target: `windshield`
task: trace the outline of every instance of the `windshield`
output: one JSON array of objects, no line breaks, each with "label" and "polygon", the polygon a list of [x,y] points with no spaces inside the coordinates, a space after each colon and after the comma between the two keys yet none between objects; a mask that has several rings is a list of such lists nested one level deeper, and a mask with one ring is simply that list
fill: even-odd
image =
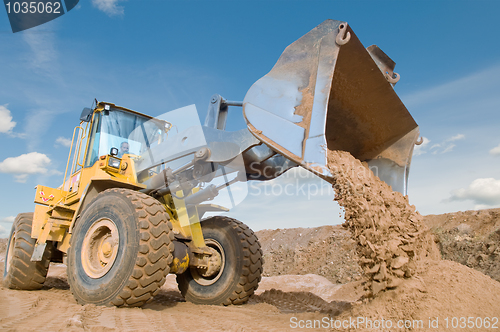
[{"label": "windshield", "polygon": [[90,167],[98,160],[99,156],[106,155],[110,153],[111,148],[118,148],[118,157],[122,157],[125,154],[141,155],[144,151],[148,150],[153,146],[160,144],[164,138],[165,130],[165,126],[163,122],[135,114],[112,108],[108,111],[103,111],[96,114],[94,120],[92,131],[92,135],[87,157],[87,161],[85,167]]}]

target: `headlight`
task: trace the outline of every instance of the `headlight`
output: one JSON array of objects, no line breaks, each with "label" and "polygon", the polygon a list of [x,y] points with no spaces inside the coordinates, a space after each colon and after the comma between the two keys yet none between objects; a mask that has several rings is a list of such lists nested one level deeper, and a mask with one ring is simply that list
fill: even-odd
[{"label": "headlight", "polygon": [[120,159],[112,158],[110,157],[108,162],[108,166],[111,167],[118,169],[120,165]]}]

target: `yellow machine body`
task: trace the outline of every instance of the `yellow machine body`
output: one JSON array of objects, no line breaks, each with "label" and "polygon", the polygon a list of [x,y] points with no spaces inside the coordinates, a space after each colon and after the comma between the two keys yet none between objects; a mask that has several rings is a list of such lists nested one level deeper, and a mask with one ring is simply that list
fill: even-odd
[{"label": "yellow machine body", "polygon": [[[107,106],[132,114],[151,119],[152,117],[109,103],[98,103],[93,112],[92,120],[84,127],[77,126],[74,133],[66,173],[70,168],[70,175],[59,188],[52,188],[40,185],[36,186],[35,203],[36,203],[31,236],[37,240],[37,246],[49,241],[55,242],[57,249],[63,252],[67,252],[72,230],[79,217],[85,208],[99,192],[112,188],[126,188],[136,190],[146,189],[146,185],[139,182],[135,167],[135,163],[138,157],[132,154],[125,154],[120,158],[108,154],[99,156],[98,160],[89,167],[85,167],[91,146],[95,142],[90,129],[94,127],[95,114],[103,112]],[[163,197],[163,203],[173,225],[175,233],[181,234],[185,238],[191,240],[196,247],[205,247],[197,212],[188,215],[184,202],[168,194]],[[119,167],[110,167],[110,159],[119,162]],[[143,183],[148,177],[141,179]],[[71,161],[72,151],[74,156]],[[80,133],[76,133],[79,128]]]}]

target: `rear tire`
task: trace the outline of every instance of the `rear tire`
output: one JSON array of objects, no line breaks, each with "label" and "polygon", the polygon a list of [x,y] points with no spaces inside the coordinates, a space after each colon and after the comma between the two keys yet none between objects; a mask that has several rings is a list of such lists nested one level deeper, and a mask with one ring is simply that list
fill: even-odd
[{"label": "rear tire", "polygon": [[100,193],[86,209],[74,228],[68,253],[68,280],[72,292],[78,303],[83,304],[126,306],[142,306],[158,293],[164,282],[173,258],[173,238],[172,225],[164,208],[157,200],[142,193],[127,189],[109,189]]},{"label": "rear tire", "polygon": [[219,272],[208,278],[204,278],[198,271],[196,267],[192,267],[182,274],[177,276],[179,289],[186,300],[197,304],[214,305],[222,305],[241,304],[245,303],[258,287],[263,269],[263,262],[261,246],[256,236],[250,228],[238,220],[226,217],[218,216],[201,221],[201,225],[206,244],[220,254],[222,263]]},{"label": "rear tire", "polygon": [[53,248],[52,243],[48,241],[41,261],[32,263],[31,258],[36,243],[36,239],[31,238],[31,233],[33,217],[33,213],[21,213],[16,218],[12,226],[7,248],[3,281],[4,286],[12,289],[27,290],[37,290],[42,288],[46,279]]}]

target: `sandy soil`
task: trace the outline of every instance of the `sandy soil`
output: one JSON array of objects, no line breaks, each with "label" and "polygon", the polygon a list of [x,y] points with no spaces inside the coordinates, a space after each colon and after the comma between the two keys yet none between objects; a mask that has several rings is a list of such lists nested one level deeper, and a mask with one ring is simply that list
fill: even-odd
[{"label": "sandy soil", "polygon": [[[340,225],[311,228],[306,228],[263,230],[256,233],[262,244],[265,259],[264,276],[277,276],[285,274],[305,275],[311,273],[322,276],[334,283],[347,283],[360,278],[362,271],[358,264],[358,256],[356,252],[357,243],[352,238],[348,230]],[[468,211],[435,215],[424,216],[423,220],[433,233],[443,259],[454,261],[475,269],[500,282],[500,209],[490,209],[488,210]]]},{"label": "sandy soil", "polygon": [[276,276],[285,274],[296,275],[315,274],[324,277],[334,283],[339,283],[343,284],[352,281],[361,277],[362,271],[358,263],[358,257],[356,251],[356,243],[352,238],[350,232],[341,226],[324,226],[315,228],[303,228],[268,230],[263,230],[256,233],[261,243],[264,255],[264,276]]},{"label": "sandy soil", "polygon": [[[348,302],[337,300],[346,296],[352,300],[356,295],[354,285],[343,286],[333,284],[324,278],[316,275],[298,276],[288,276],[264,278],[256,295],[246,305],[225,307],[217,306],[198,306],[184,301],[177,289],[174,275],[169,275],[167,281],[153,301],[142,308],[129,308],[99,307],[92,305],[79,306],[74,300],[66,280],[65,266],[61,264],[52,264],[49,270],[49,275],[43,289],[38,291],[16,291],[0,287],[0,329],[7,331],[181,331],[286,331],[290,329],[290,320],[295,318],[299,320],[321,320],[329,314],[336,314],[350,306]],[[341,291],[345,286],[348,291]]]},{"label": "sandy soil", "polygon": [[[455,317],[500,317],[500,283],[477,271],[455,262],[442,260],[424,262],[419,265],[415,275],[406,279],[395,289],[385,291],[370,299],[364,299],[366,278],[344,284],[336,284],[323,277],[313,274],[264,277],[256,294],[247,305],[226,307],[210,306],[197,306],[184,301],[177,289],[174,275],[170,276],[160,292],[151,303],[142,308],[115,308],[78,305],[73,298],[66,280],[65,265],[52,263],[44,289],[37,291],[18,291],[0,288],[0,329],[7,331],[102,331],[106,330],[117,331],[282,331],[295,330],[295,326],[317,323],[318,330],[350,330],[345,328],[336,329],[335,325],[359,319],[390,322],[394,328],[371,330],[402,331],[410,330],[435,331],[451,331],[451,319]],[[400,321],[415,324],[423,323],[425,328],[399,329],[395,325]],[[438,319],[439,328],[428,329],[429,316],[434,323]],[[356,328],[350,327],[352,331],[365,330],[362,323]],[[197,315],[203,315],[207,320],[192,319]],[[445,329],[446,317],[449,321],[450,328]],[[4,273],[2,260],[0,272]],[[478,331],[473,328],[464,331]]]},{"label": "sandy soil", "polygon": [[[0,330],[11,331],[32,331],[36,330],[53,331],[147,331],[285,331],[296,330],[295,326],[317,326],[317,330],[350,330],[344,328],[336,329],[335,325],[359,319],[390,322],[395,326],[389,329],[371,329],[391,331],[408,330],[419,331],[452,331],[451,324],[453,317],[500,317],[500,283],[477,271],[455,262],[443,260],[422,263],[413,277],[405,279],[399,287],[382,292],[372,299],[363,299],[367,279],[353,280],[360,275],[353,272],[351,283],[337,284],[317,274],[285,275],[274,265],[273,269],[282,275],[264,277],[256,294],[247,305],[230,307],[198,306],[184,302],[177,288],[174,275],[169,276],[161,291],[151,303],[142,308],[115,308],[78,305],[73,298],[66,280],[65,265],[52,263],[44,289],[39,291],[15,291],[0,287]],[[357,244],[349,240],[348,232],[340,226],[328,227],[314,229],[297,229],[262,231],[257,233],[275,234],[274,240],[262,237],[263,246],[268,257],[277,256],[283,251],[266,251],[274,247],[283,248],[296,240],[306,253],[320,252],[310,264],[301,256],[296,260],[289,258],[292,270],[306,270],[321,265],[320,258],[326,263],[334,256],[339,258],[332,265],[343,265],[342,255],[352,253]],[[313,235],[322,234],[327,238],[339,238],[339,234],[344,234],[345,245],[333,247],[328,251],[321,239]],[[421,321],[425,328],[399,329],[395,327],[399,321],[417,324]],[[428,329],[429,317],[434,321],[438,317],[438,328]],[[0,275],[3,274],[4,253],[0,253]],[[194,317],[201,314],[208,319],[202,322]],[[365,330],[366,325],[360,324],[355,330]],[[478,331],[474,328],[461,330]],[[320,250],[326,250],[326,255],[322,254]],[[447,317],[449,328],[445,327]]]},{"label": "sandy soil", "polygon": [[[342,313],[337,319],[346,321],[350,318],[359,317],[381,322],[383,319],[391,322],[392,329],[388,322],[380,329],[374,330],[395,331],[451,331],[455,330],[470,331],[497,330],[478,328],[479,322],[487,317],[492,318],[497,322],[500,315],[500,304],[498,300],[500,295],[500,283],[481,273],[455,262],[444,260],[433,261],[428,260],[418,267],[415,276],[406,280],[395,289],[381,293],[373,299]],[[462,317],[473,317],[474,322],[469,327],[465,324],[462,329]],[[357,328],[339,329],[345,331],[358,331],[358,327]],[[436,326],[430,323],[437,320]],[[396,326],[400,321],[402,328]],[[404,328],[404,323],[408,326],[413,328]],[[477,318],[478,325],[474,325]],[[366,327],[366,324],[359,327]],[[453,324],[457,324],[453,329]]]},{"label": "sandy soil", "polygon": [[455,261],[477,270],[500,282],[500,209],[488,209],[490,210],[469,211],[426,216],[425,221],[436,236],[441,253],[443,258]]},{"label": "sandy soil", "polygon": [[[266,304],[258,304],[242,313],[239,306],[227,308],[206,306],[201,308],[184,301],[175,287],[175,277],[170,277],[160,293],[155,298],[153,302],[142,308],[129,309],[129,308],[120,309],[112,307],[97,307],[93,305],[80,306],[74,301],[65,277],[65,266],[61,264],[53,264],[50,268],[49,277],[46,282],[46,287],[39,291],[16,291],[2,288],[0,302],[0,327],[5,330],[19,331],[34,330],[57,331],[80,331],[84,330],[97,331],[111,330],[120,331],[131,331],[162,330],[179,331],[192,330],[196,331],[207,330],[211,331],[228,329],[236,331],[246,331],[246,321],[256,319],[264,314],[270,318],[280,314],[276,308]],[[195,318],[200,314],[210,317],[211,322],[208,329],[204,321]]]}]

